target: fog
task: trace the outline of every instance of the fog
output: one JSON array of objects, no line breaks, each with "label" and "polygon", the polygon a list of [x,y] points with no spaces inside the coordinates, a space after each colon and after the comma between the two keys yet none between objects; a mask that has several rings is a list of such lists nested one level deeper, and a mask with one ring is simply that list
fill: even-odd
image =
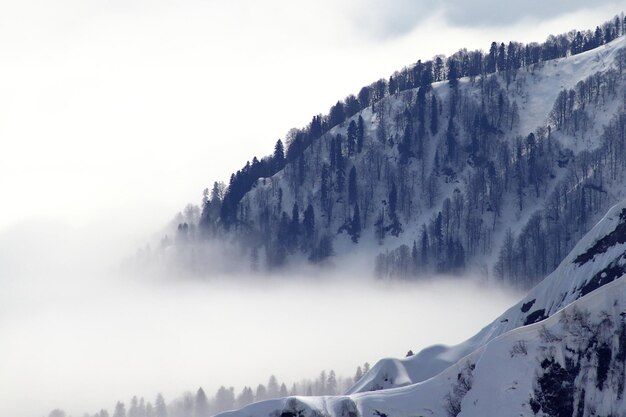
[{"label": "fog", "polygon": [[555,15],[553,6],[507,18],[508,26],[493,23],[493,1],[480,1],[481,27],[458,21],[454,1],[429,2],[379,1],[318,2],[194,0],[175,2],[134,0],[91,1],[81,0],[0,2],[0,228],[0,416],[41,417],[57,406],[76,416],[106,408],[111,412],[115,401],[139,395],[152,400],[159,391],[169,400],[200,385],[210,394],[220,385],[240,387],[266,382],[271,373],[287,382],[314,377],[322,369],[333,369],[340,375],[353,375],[355,366],[437,343],[456,344],[473,334],[521,296],[513,291],[485,286],[482,277],[415,284],[379,282],[364,275],[364,270],[344,267],[318,276],[310,271],[292,271],[277,277],[246,276],[188,279],[156,268],[134,274],[119,268],[122,261],[149,242],[158,242],[166,223],[189,202],[198,204],[203,188],[241,168],[249,158],[270,153],[274,142],[291,128],[306,125],[314,114],[325,112],[338,100],[414,61],[464,48],[485,48],[494,40],[542,41],[548,34],[592,27],[622,10],[623,0],[572,6]]},{"label": "fog", "polygon": [[390,356],[403,357],[410,348],[414,351],[434,343],[459,343],[482,327],[520,297],[517,293],[487,287],[474,281],[442,280],[416,284],[382,282],[337,269],[319,276],[291,272],[273,277],[245,276],[224,276],[203,280],[150,274],[128,275],[103,256],[89,256],[90,251],[105,244],[65,225],[42,222],[20,228],[21,233],[6,233],[0,237],[0,264],[6,272],[0,281],[0,391],[0,416],[39,417],[58,407],[76,416],[106,408],[111,412],[116,400],[127,401],[134,394],[152,400],[159,391],[169,400],[201,385],[210,395],[221,385],[240,387],[265,383],[272,373],[287,383],[316,377],[322,369],[334,369],[338,375],[353,376],[356,366]]}]

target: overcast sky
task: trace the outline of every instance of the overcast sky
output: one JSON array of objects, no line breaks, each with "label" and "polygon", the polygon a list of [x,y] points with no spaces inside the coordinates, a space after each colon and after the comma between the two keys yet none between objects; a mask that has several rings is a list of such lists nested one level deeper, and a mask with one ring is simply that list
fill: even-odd
[{"label": "overcast sky", "polygon": [[144,233],[163,224],[188,202],[199,202],[203,188],[216,180],[225,180],[248,159],[270,153],[274,142],[292,127],[306,126],[312,115],[325,111],[337,100],[419,58],[427,59],[438,53],[450,53],[461,47],[487,48],[491,40],[543,41],[547,35],[575,28],[591,28],[624,9],[625,2],[529,0],[522,2],[446,0],[434,1],[388,0],[303,1],[283,0],[187,0],[183,1],[141,0],[28,0],[0,2],[0,188],[2,195],[0,229],[21,227],[18,223],[39,216],[78,224],[111,224],[110,234],[133,225]]}]

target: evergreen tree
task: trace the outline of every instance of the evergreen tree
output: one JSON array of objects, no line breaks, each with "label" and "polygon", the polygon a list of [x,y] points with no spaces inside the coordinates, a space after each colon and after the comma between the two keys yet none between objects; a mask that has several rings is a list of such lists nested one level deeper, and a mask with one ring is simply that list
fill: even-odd
[{"label": "evergreen tree", "polygon": [[349,125],[347,131],[348,156],[352,157],[355,153],[357,148],[357,143],[358,129],[357,125],[353,119]]},{"label": "evergreen tree", "polygon": [[331,395],[335,395],[338,394],[337,390],[338,386],[335,371],[331,370],[329,373],[326,385],[326,389],[327,393]]},{"label": "evergreen tree", "polygon": [[348,188],[348,201],[350,205],[356,204],[358,195],[357,186],[357,180],[356,167],[352,166],[349,173]]},{"label": "evergreen tree", "polygon": [[326,388],[327,376],[326,371],[322,370],[320,374],[318,381],[318,394],[321,395],[325,395],[327,391]]},{"label": "evergreen tree", "polygon": [[420,256],[420,263],[423,267],[428,264],[429,252],[430,252],[429,247],[429,242],[427,230],[425,224],[423,224],[421,229],[421,233]]},{"label": "evergreen tree", "polygon": [[358,366],[355,373],[354,380],[355,383],[358,383],[361,379],[363,375],[363,374],[362,370],[360,366]]},{"label": "evergreen tree", "polygon": [[142,397],[139,402],[139,408],[138,413],[139,417],[147,417],[146,412],[146,406],[144,398]]},{"label": "evergreen tree", "polygon": [[221,412],[231,410],[235,407],[234,388],[230,387],[228,389],[222,385],[218,390],[215,397],[215,407],[217,412]]},{"label": "evergreen tree", "polygon": [[210,415],[208,400],[204,391],[200,386],[196,393],[195,399],[194,416],[197,417],[209,417]]},{"label": "evergreen tree", "polygon": [[321,177],[320,192],[320,196],[321,204],[323,212],[327,217],[328,222],[330,225],[330,219],[332,212],[332,200],[330,184],[330,175],[329,168],[327,164],[323,164],[322,168]]},{"label": "evergreen tree", "polygon": [[124,403],[118,401],[116,404],[115,409],[113,416],[114,417],[126,417],[126,412]]},{"label": "evergreen tree", "polygon": [[245,406],[254,402],[255,398],[254,399],[254,394],[251,388],[246,386],[247,387],[244,387],[242,391],[238,397],[236,402],[238,408],[241,408]]},{"label": "evergreen tree", "polygon": [[167,409],[165,401],[163,396],[160,392],[156,397],[155,404],[155,417],[168,417]]},{"label": "evergreen tree", "polygon": [[284,147],[282,141],[279,139],[276,143],[274,150],[273,157],[272,161],[274,166],[274,172],[277,172],[283,168],[285,164],[285,160]]},{"label": "evergreen tree", "polygon": [[315,230],[315,219],[314,208],[310,203],[304,213],[303,222],[302,224],[306,241],[310,241],[313,239]]},{"label": "evergreen tree", "polygon": [[361,153],[362,151],[364,139],[364,131],[365,127],[364,126],[364,122],[363,118],[359,115],[357,127],[357,153]]},{"label": "evergreen tree", "polygon": [[298,241],[300,234],[300,230],[299,209],[297,203],[294,203],[292,210],[292,214],[291,221],[289,227],[289,234],[288,243],[290,247],[293,251],[297,247]]},{"label": "evergreen tree", "polygon": [[355,204],[354,208],[354,212],[351,224],[351,238],[354,243],[358,243],[360,236],[362,228],[361,225],[360,214],[358,204]]},{"label": "evergreen tree", "polygon": [[264,400],[268,398],[267,394],[267,390],[263,384],[259,384],[257,387],[255,397],[255,401],[260,401]]},{"label": "evergreen tree", "polygon": [[385,223],[384,207],[380,212],[374,225],[375,227],[375,235],[378,240],[381,245],[385,237],[386,231],[384,221]]},{"label": "evergreen tree", "polygon": [[279,387],[277,379],[274,375],[271,375],[267,386],[267,393],[269,398],[274,398],[278,397],[279,393]]},{"label": "evergreen tree", "polygon": [[137,397],[133,396],[131,400],[131,404],[128,411],[128,417],[140,417],[139,408],[139,402]]},{"label": "evergreen tree", "polygon": [[336,156],[335,160],[336,166],[336,172],[335,191],[338,193],[342,193],[344,189],[345,185],[345,159],[343,155],[342,148],[342,136],[338,134],[336,142]]},{"label": "evergreen tree", "polygon": [[329,120],[330,128],[340,124],[344,122],[346,117],[343,102],[339,101],[330,109],[329,116]]},{"label": "evergreen tree", "polygon": [[448,73],[448,81],[451,88],[456,89],[458,85],[459,70],[457,61],[452,57],[451,57],[447,59]]},{"label": "evergreen tree", "polygon": [[497,51],[498,47],[498,46],[496,42],[492,42],[487,59],[487,63],[485,69],[487,73],[492,73],[496,72]]},{"label": "evergreen tree", "polygon": [[497,60],[497,69],[499,72],[507,70],[507,62],[505,44],[501,43],[498,49]]}]

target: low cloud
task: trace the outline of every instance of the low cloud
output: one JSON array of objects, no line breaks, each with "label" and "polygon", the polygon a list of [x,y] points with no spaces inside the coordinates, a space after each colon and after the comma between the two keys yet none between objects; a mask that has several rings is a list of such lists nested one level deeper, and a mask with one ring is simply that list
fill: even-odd
[{"label": "low cloud", "polygon": [[439,0],[435,1],[417,0],[368,0],[352,4],[348,9],[348,16],[358,30],[365,34],[383,39],[388,39],[404,35],[419,27],[427,19],[434,16],[440,16],[449,26],[463,28],[481,28],[486,30],[490,28],[499,28],[517,24],[525,20],[534,21],[538,23],[557,19],[565,15],[586,10],[592,11],[601,8],[611,8],[614,13],[619,13],[626,5],[623,1],[599,0],[592,3],[582,0],[573,0],[565,2],[554,0],[530,0],[522,2],[505,2],[497,0],[478,0],[470,2],[463,0]]}]

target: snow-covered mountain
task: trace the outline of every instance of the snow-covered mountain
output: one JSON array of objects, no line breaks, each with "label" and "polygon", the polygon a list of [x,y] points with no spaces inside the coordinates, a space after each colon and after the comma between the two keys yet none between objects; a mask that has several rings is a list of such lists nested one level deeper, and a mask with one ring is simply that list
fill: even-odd
[{"label": "snow-covered mountain", "polygon": [[[444,273],[459,273],[474,269],[485,276],[496,276],[529,288],[556,268],[570,250],[610,206],[623,199],[626,179],[626,117],[624,112],[626,53],[626,37],[622,35],[583,52],[575,48],[576,40],[563,36],[540,45],[496,44],[488,54],[462,51],[445,60],[417,64],[378,82],[333,107],[328,116],[316,116],[306,129],[293,131],[286,140],[286,149],[278,142],[273,157],[253,161],[233,176],[226,190],[217,184],[211,192],[207,191],[201,215],[181,218],[175,243],[214,238],[235,243],[238,264],[243,258],[255,269],[272,268],[303,261],[343,260],[353,256],[367,260],[380,276],[406,277]],[[569,42],[572,46],[557,59],[550,59],[552,51]],[[181,258],[199,263],[203,258],[195,255]],[[179,254],[192,246],[178,246]]]},{"label": "snow-covered mountain", "polygon": [[292,417],[325,416],[340,417],[381,416],[500,416],[506,409],[506,415],[572,417],[625,415],[624,391],[626,375],[626,200],[611,209],[605,216],[576,246],[555,271],[529,292],[525,298],[468,341],[454,347],[434,346],[406,359],[385,359],[376,364],[344,397],[297,397],[277,399],[254,404],[238,411],[223,413],[219,417]]}]

